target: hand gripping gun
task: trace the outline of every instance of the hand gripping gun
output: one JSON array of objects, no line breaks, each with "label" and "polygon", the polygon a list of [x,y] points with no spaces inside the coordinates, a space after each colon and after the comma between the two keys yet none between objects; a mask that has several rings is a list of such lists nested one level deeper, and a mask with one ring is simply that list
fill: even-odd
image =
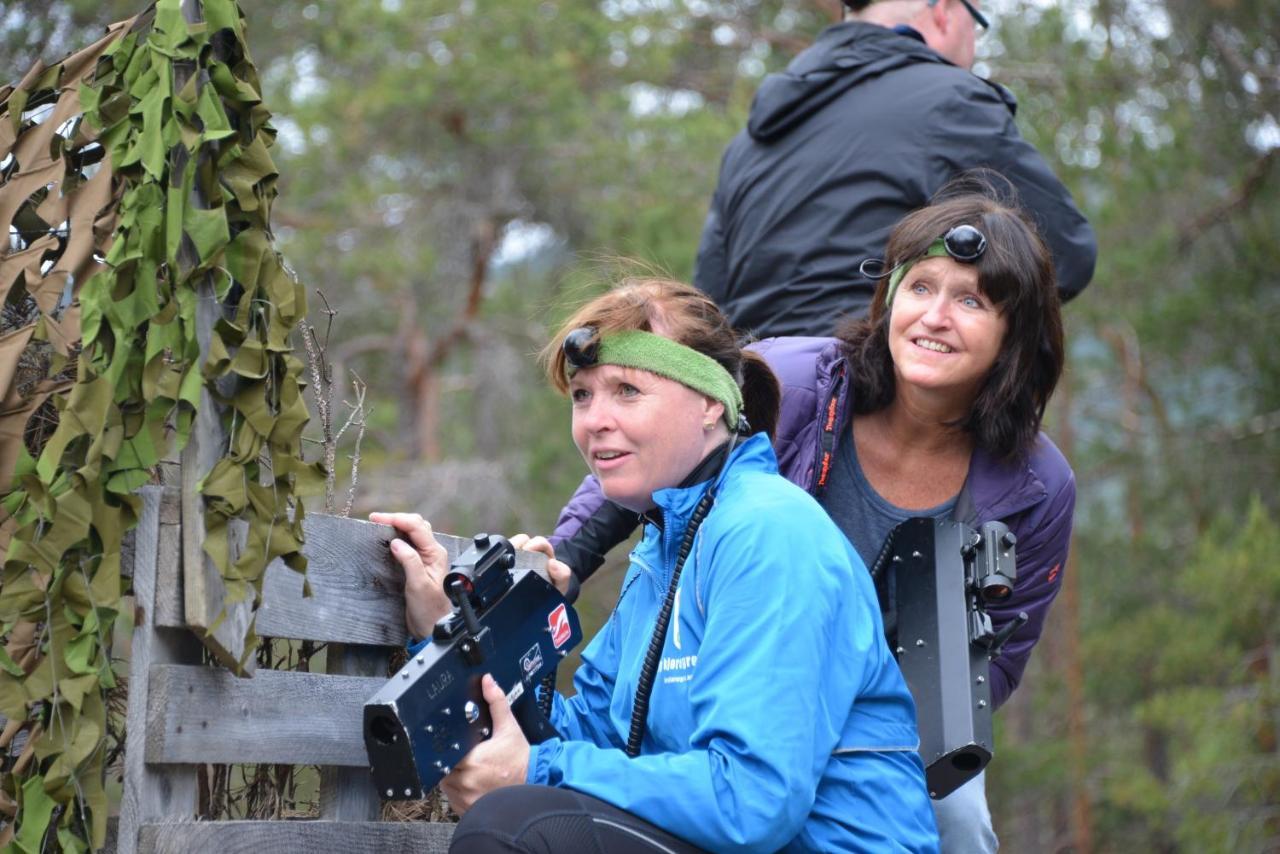
[{"label": "hand gripping gun", "polygon": [[915,701],[921,742],[919,752],[926,766],[926,780],[931,797],[939,800],[978,774],[991,759],[993,746],[990,665],[1010,636],[1028,620],[1023,612],[996,633],[986,606],[1008,601],[1016,578],[1015,537],[1001,521],[983,523],[978,530],[958,521],[914,517],[896,527],[890,534],[872,570],[886,620],[886,634]]},{"label": "hand gripping gun", "polygon": [[539,743],[557,734],[535,696],[539,682],[554,674],[557,663],[582,639],[576,612],[543,574],[533,569],[516,569],[516,550],[504,537],[479,534],[451,566],[443,584],[454,609],[434,626],[431,642],[415,654],[364,706],[364,736],[375,786],[384,800],[421,799],[476,745],[491,736],[492,720],[481,690],[481,677],[488,672],[505,689],[515,717],[530,743]]}]

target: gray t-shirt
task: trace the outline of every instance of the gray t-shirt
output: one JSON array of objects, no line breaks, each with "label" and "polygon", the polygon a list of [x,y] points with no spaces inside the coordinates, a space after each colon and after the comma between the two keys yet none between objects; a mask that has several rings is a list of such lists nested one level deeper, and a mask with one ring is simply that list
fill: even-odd
[{"label": "gray t-shirt", "polygon": [[850,541],[867,566],[873,566],[890,531],[907,519],[915,517],[950,518],[957,503],[957,495],[934,507],[920,510],[907,510],[892,504],[879,495],[867,479],[859,463],[851,429],[845,431],[837,448],[830,480],[821,500],[824,509]]}]

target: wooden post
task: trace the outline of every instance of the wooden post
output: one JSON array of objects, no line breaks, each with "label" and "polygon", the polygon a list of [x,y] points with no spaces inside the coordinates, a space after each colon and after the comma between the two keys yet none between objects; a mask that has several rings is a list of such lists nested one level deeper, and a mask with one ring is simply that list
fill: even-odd
[{"label": "wooden post", "polygon": [[121,808],[118,850],[122,854],[133,854],[137,847],[139,827],[145,823],[164,820],[193,819],[197,809],[197,783],[195,765],[156,766],[145,763],[146,714],[152,664],[199,663],[201,650],[190,632],[160,628],[155,624],[155,596],[157,573],[178,573],[181,561],[178,490],[147,486],[140,491],[143,502],[142,516],[134,533],[132,573],[135,605],[135,621],[130,658],[125,755],[124,792]]},{"label": "wooden post", "polygon": [[[381,814],[381,804],[372,784],[368,767],[357,768],[326,766],[321,769],[320,806],[320,817],[327,820],[350,821],[374,821]],[[330,644],[327,649],[326,673],[372,677],[386,677],[389,656],[385,648],[339,644]]]},{"label": "wooden post", "polygon": [[[226,587],[217,568],[203,551],[206,534],[204,524],[204,503],[199,491],[199,484],[226,451],[229,436],[222,425],[222,412],[206,389],[202,389],[200,403],[189,441],[182,454],[182,514],[184,587],[187,621],[220,663],[239,675],[250,675],[257,664],[245,648],[245,637],[253,617],[251,599],[228,605]],[[208,356],[214,327],[221,309],[210,276],[201,274],[196,285],[196,334],[199,345],[198,364],[203,365]],[[187,24],[196,24],[204,21],[201,0],[182,0],[181,9]],[[248,528],[233,524],[227,528],[229,561],[238,557],[239,540]],[[192,203],[201,208],[210,206],[197,183],[193,188]],[[229,397],[234,390],[235,377],[225,377],[219,383],[219,392]],[[180,261],[189,254],[185,242],[179,251]]]},{"label": "wooden post", "polygon": [[[207,390],[201,390],[201,401],[188,443],[182,453],[182,515],[183,575],[186,620],[222,665],[241,675],[250,675],[256,664],[245,648],[245,637],[253,616],[251,599],[233,604],[227,604],[227,591],[218,569],[204,552],[205,537],[204,502],[198,485],[225,453],[228,437],[221,420],[221,411]],[[219,305],[207,276],[197,289],[196,329],[202,364],[208,354]],[[244,526],[230,525],[227,530],[229,561],[238,555],[236,534],[242,532]]]}]

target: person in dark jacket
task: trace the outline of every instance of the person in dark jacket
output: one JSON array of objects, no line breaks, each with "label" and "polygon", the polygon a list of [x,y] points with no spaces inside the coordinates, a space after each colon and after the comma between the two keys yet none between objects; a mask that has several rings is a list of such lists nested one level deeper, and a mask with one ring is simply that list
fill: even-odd
[{"label": "person in dark jacket", "polygon": [[1096,257],[1096,236],[1069,193],[1033,146],[1021,137],[1015,124],[1016,100],[1005,88],[971,74],[979,0],[845,0],[853,9],[845,22],[828,28],[781,73],[769,75],[756,93],[747,126],[726,148],[698,251],[693,283],[721,305],[737,329],[759,336],[830,334],[840,317],[865,315],[876,282],[858,273],[862,259],[882,256],[889,230],[907,213],[924,205],[953,175],[976,168],[991,168],[1009,179],[1052,250],[1059,290],[1064,302],[1079,293],[1091,281]]},{"label": "person in dark jacket", "polygon": [[[1060,307],[1048,251],[1023,213],[973,188],[983,185],[963,180],[944,190],[938,202],[909,215],[894,229],[869,317],[845,324],[838,338],[775,338],[750,345],[770,363],[782,386],[781,412],[773,439],[782,474],[814,495],[868,563],[873,561],[891,528],[913,516],[955,518],[971,523],[1002,520],[1017,537],[1017,580],[1010,599],[990,611],[996,630],[1012,623],[1021,610],[1029,616],[991,664],[991,694],[998,708],[1017,686],[1062,581],[1074,512],[1075,484],[1070,466],[1039,425],[1061,373],[1064,349]],[[552,538],[556,554],[581,574],[634,524],[601,497],[596,486],[587,480],[564,509]],[[935,804],[943,852],[995,851],[997,844],[986,806],[981,776]]]}]

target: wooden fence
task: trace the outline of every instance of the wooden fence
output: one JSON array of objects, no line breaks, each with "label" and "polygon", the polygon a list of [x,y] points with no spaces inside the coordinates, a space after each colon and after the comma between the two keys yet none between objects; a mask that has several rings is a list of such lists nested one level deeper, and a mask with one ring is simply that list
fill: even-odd
[{"label": "wooden fence", "polygon": [[[385,682],[389,649],[405,643],[403,574],[388,552],[391,528],[355,520],[313,514],[305,522],[310,598],[304,598],[302,577],[278,562],[268,568],[256,624],[259,635],[327,643],[327,673],[258,670],[242,677],[223,667],[202,665],[201,638],[211,603],[194,601],[185,579],[205,568],[184,560],[184,527],[203,524],[185,511],[199,503],[181,500],[188,480],[171,476],[172,485],[143,489],[144,511],[134,539],[132,566],[137,615],[130,661],[124,797],[119,825],[119,852],[270,851],[426,853],[446,849],[453,825],[422,822],[379,822],[380,806],[372,785],[362,735],[362,704]],[[321,766],[320,819],[265,821],[197,821],[197,766],[204,764],[277,763]],[[470,541],[438,534],[453,558]],[[539,557],[522,554],[517,565],[533,569]],[[200,595],[217,598],[213,585],[203,584]],[[225,634],[210,648],[225,655]]]}]

